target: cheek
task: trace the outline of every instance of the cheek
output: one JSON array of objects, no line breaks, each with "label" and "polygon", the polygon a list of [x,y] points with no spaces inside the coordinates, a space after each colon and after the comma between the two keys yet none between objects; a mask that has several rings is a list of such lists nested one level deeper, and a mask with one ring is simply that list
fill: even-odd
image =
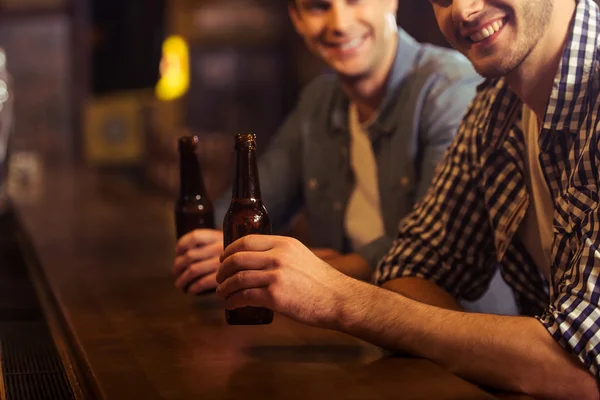
[{"label": "cheek", "polygon": [[305,22],[303,26],[303,31],[302,33],[306,40],[314,40],[314,39],[319,37],[324,28],[324,25],[318,21],[305,21]]},{"label": "cheek", "polygon": [[456,31],[451,19],[442,20],[438,19],[438,25],[441,32],[447,40],[453,43],[456,41],[455,33]]},{"label": "cheek", "polygon": [[452,20],[451,15],[449,8],[442,8],[434,4],[433,9],[437,25],[442,33],[446,36],[449,29],[452,24]]}]

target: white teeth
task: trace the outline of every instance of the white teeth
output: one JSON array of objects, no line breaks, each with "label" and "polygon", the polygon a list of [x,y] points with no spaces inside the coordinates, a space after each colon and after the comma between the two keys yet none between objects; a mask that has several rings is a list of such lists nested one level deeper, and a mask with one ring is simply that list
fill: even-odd
[{"label": "white teeth", "polygon": [[340,45],[341,50],[349,50],[353,48],[358,46],[362,42],[362,38],[360,37],[357,38],[352,40],[342,45]]},{"label": "white teeth", "polygon": [[475,43],[483,40],[500,30],[504,24],[502,20],[494,22],[491,24],[483,28],[478,32],[470,36],[471,41],[475,42]]},{"label": "white teeth", "polygon": [[470,39],[474,42],[478,42],[484,39],[483,34],[484,33],[479,32],[475,34],[470,36]]}]

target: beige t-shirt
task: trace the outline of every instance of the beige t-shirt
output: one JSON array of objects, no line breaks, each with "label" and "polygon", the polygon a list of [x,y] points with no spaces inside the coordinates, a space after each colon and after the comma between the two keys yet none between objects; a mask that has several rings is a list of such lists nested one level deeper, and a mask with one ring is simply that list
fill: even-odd
[{"label": "beige t-shirt", "polygon": [[538,140],[540,130],[536,114],[528,107],[523,104],[523,128],[526,146],[525,169],[525,179],[530,198],[529,206],[519,232],[522,241],[538,267],[548,280],[550,275],[551,257],[551,248],[553,240],[553,222],[554,206],[550,191],[545,180],[539,159],[540,150]]},{"label": "beige t-shirt", "polygon": [[356,106],[352,103],[349,108],[349,128],[351,140],[350,151],[350,158],[351,166],[354,172],[355,182],[354,189],[349,199],[345,215],[345,231],[355,251],[361,247],[384,235],[385,231],[382,217],[378,184],[378,170],[370,138],[367,130],[369,123],[363,125],[360,122]]}]

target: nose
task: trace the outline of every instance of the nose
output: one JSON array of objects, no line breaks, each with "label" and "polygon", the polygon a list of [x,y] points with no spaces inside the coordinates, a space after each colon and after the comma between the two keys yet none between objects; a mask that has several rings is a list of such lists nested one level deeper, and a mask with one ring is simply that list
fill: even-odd
[{"label": "nose", "polygon": [[476,20],[477,16],[483,9],[483,4],[484,0],[453,0],[452,7],[452,14],[454,21],[458,24],[467,24],[472,21]]},{"label": "nose", "polygon": [[346,33],[348,29],[351,24],[352,12],[350,8],[344,4],[344,1],[333,1],[330,8],[329,12],[328,25],[331,31],[335,34],[342,35]]}]

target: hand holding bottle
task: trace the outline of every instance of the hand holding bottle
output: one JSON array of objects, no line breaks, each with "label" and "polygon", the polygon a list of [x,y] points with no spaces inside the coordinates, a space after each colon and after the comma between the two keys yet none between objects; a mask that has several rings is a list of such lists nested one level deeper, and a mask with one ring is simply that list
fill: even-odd
[{"label": "hand holding bottle", "polygon": [[215,273],[220,264],[218,257],[223,248],[223,237],[221,232],[215,229],[213,206],[205,187],[198,157],[198,148],[199,140],[198,136],[182,136],[178,141],[180,160],[180,195],[175,205],[175,212],[176,232],[178,240],[173,270],[176,279],[175,286],[186,293],[197,294],[214,289],[216,286]]},{"label": "hand holding bottle", "polygon": [[176,255],[173,267],[173,272],[176,277],[175,286],[184,292],[197,295],[216,288],[216,272],[220,265],[219,257],[223,249],[223,232],[212,229],[197,229],[185,235],[177,242],[176,251]]}]

